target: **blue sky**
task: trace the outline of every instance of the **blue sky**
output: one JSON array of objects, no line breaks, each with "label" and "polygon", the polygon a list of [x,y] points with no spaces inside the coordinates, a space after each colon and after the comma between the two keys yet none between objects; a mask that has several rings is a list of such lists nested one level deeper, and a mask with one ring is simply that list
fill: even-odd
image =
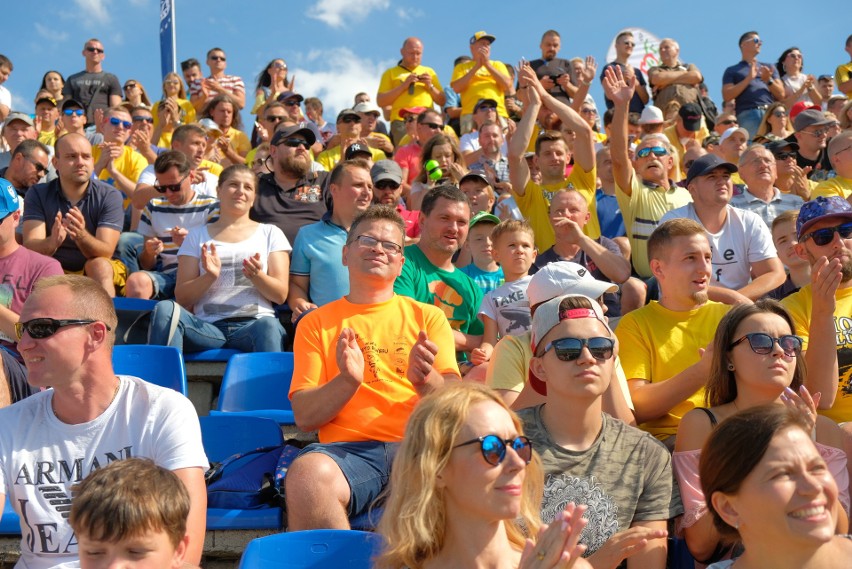
[{"label": "blue sky", "polygon": [[[745,31],[756,29],[764,41],[761,60],[775,62],[782,51],[795,44],[804,52],[806,73],[833,74],[836,66],[849,60],[842,46],[851,32],[849,3],[836,0],[814,2],[721,0],[700,4],[689,2],[569,2],[529,0],[525,2],[484,1],[348,0],[268,1],[176,0],[178,61],[194,56],[203,62],[207,49],[218,45],[228,53],[228,72],[242,76],[252,92],[256,75],[270,59],[283,56],[296,79],[297,92],[321,97],[325,104],[327,121],[360,90],[375,94],[381,72],[396,62],[403,39],[411,34],[422,38],[425,47],[424,64],[435,68],[444,86],[449,82],[454,57],[468,53],[468,38],[482,28],[497,37],[491,57],[508,62],[538,57],[540,34],[550,26],[562,34],[562,57],[593,55],[601,66],[613,36],[626,27],[641,27],[660,38],[670,36],[680,41],[682,60],[699,65],[715,102],[720,103],[721,77],[725,67],[739,61],[737,38]],[[144,84],[151,97],[159,97],[161,81],[158,31],[159,0],[42,0],[38,2],[3,2],[4,36],[0,51],[12,59],[15,69],[6,85],[12,93],[15,110],[32,111],[33,99],[45,70],[57,69],[65,76],[83,69],[82,45],[91,36],[99,37],[106,47],[105,69],[116,74],[121,82],[133,78]],[[591,93],[602,107],[601,89],[597,82]]]}]

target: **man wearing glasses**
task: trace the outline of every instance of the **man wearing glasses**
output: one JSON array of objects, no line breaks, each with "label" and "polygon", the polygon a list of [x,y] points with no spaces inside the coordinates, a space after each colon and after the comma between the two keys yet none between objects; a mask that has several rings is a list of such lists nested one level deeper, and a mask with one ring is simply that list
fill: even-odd
[{"label": "man wearing glasses", "polygon": [[785,96],[784,87],[774,66],[770,64],[761,63],[756,59],[762,47],[762,42],[757,32],[749,31],[740,36],[739,43],[742,59],[738,64],[729,67],[724,71],[722,93],[724,101],[735,100],[736,115],[740,126],[748,131],[750,139],[754,137],[767,108],[776,100],[782,101]]},{"label": "man wearing glasses", "polygon": [[4,178],[10,182],[22,199],[25,194],[26,190],[37,183],[47,174],[50,163],[50,156],[49,149],[44,145],[36,140],[25,140],[16,147],[8,167],[0,169],[0,177]]},{"label": "man wearing glasses", "polygon": [[[337,134],[331,139],[330,143],[338,142],[335,146],[331,146],[316,157],[316,161],[324,167],[329,172],[334,169],[338,162],[344,159],[346,151],[353,143],[360,143],[366,147],[370,146],[368,142],[362,135],[362,119],[358,112],[352,109],[344,109],[339,112],[336,122]],[[381,149],[369,147],[374,162],[388,158]]]},{"label": "man wearing glasses", "polygon": [[242,78],[234,75],[225,75],[227,57],[221,48],[215,47],[207,52],[207,64],[210,70],[210,76],[206,78],[197,78],[192,81],[189,88],[191,102],[198,112],[202,111],[209,100],[220,94],[228,94],[239,111],[245,106],[245,86]]},{"label": "man wearing glasses", "polygon": [[349,294],[308,314],[299,322],[294,343],[295,365],[290,395],[296,423],[303,431],[319,430],[319,443],[307,446],[290,466],[286,479],[288,531],[322,528],[349,529],[351,518],[367,511],[386,486],[392,461],[409,415],[420,397],[459,377],[454,355],[452,331],[442,310],[394,293],[394,282],[407,262],[403,255],[404,223],[391,206],[378,205],[354,219],[342,251],[342,262],[349,272]]},{"label": "man wearing glasses", "polygon": [[122,192],[126,198],[125,206],[129,204],[129,200],[135,191],[137,182],[141,174],[148,165],[148,161],[141,154],[125,143],[129,138],[133,124],[131,114],[122,107],[109,108],[104,112],[101,128],[104,138],[103,144],[93,146],[92,153],[94,161],[94,174],[97,178],[106,182]]},{"label": "man wearing glasses", "polygon": [[[817,198],[804,204],[799,213],[796,224],[798,243],[796,247],[797,254],[811,263],[812,282],[781,301],[795,322],[794,334],[804,338],[803,355],[808,366],[807,388],[811,393],[820,392],[822,396],[819,405],[825,415],[841,424],[852,420],[852,304],[852,206],[845,200],[837,196]],[[851,426],[847,423],[843,430],[848,434]]]},{"label": "man wearing glasses", "polygon": [[793,136],[798,145],[796,161],[800,168],[811,168],[808,179],[819,182],[834,177],[835,173],[826,151],[828,138],[828,125],[832,123],[821,111],[814,109],[808,109],[797,114],[793,120],[794,132]]},{"label": "man wearing glasses", "polygon": [[[603,83],[606,74],[606,70],[615,67],[619,67],[623,75],[633,88],[633,92],[629,105],[629,112],[641,114],[645,106],[649,101],[649,96],[646,81],[641,70],[635,69],[628,61],[632,54],[635,46],[635,40],[631,31],[625,31],[618,34],[615,41],[616,60],[605,65],[601,72],[600,79]],[[605,100],[607,109],[613,108],[614,102],[605,94]]]},{"label": "man wearing glasses", "polygon": [[105,58],[104,46],[98,39],[92,38],[85,43],[82,53],[85,59],[85,70],[71,75],[67,78],[63,90],[63,99],[72,98],[82,103],[86,112],[86,127],[93,127],[96,121],[95,111],[108,109],[120,105],[122,98],[122,91],[121,86],[116,76],[103,70],[102,63]]}]

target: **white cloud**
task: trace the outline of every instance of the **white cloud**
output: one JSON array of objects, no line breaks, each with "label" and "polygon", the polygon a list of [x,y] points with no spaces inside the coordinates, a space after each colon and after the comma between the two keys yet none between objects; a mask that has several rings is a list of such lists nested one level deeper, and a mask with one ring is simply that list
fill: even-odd
[{"label": "white cloud", "polygon": [[111,0],[74,0],[75,4],[82,10],[85,17],[84,19],[96,24],[107,24],[110,20],[110,13],[108,5]]},{"label": "white cloud", "polygon": [[35,21],[34,26],[37,34],[41,37],[52,42],[61,42],[67,40],[69,36],[68,32],[60,31],[55,27],[49,27]]},{"label": "white cloud", "polygon": [[355,94],[362,91],[369,93],[374,101],[382,72],[393,65],[393,60],[375,62],[368,59],[362,59],[348,48],[336,48],[325,50],[313,50],[304,57],[303,61],[309,61],[317,66],[311,65],[311,70],[306,70],[291,64],[291,73],[295,74],[295,90],[306,97],[313,96],[320,98],[323,102],[325,119],[334,123],[337,112],[345,108],[351,108]]},{"label": "white cloud", "polygon": [[424,11],[418,8],[408,8],[398,7],[396,10],[396,14],[398,18],[402,21],[411,21],[417,19],[423,18],[425,15]]},{"label": "white cloud", "polygon": [[320,0],[307,11],[307,16],[321,21],[334,28],[339,28],[346,24],[361,21],[373,10],[386,10],[390,5],[390,0],[362,0],[358,2],[352,2],[348,0]]}]

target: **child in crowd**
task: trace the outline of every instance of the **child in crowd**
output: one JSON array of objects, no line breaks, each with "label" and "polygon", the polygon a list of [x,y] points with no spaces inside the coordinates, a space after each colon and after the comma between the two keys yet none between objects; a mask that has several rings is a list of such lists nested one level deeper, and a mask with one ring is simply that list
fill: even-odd
[{"label": "child in crowd", "polygon": [[810,262],[797,254],[796,247],[798,240],[796,230],[797,210],[787,210],[774,219],[771,228],[773,243],[777,251],[778,256],[787,270],[788,274],[786,280],[777,288],[767,293],[767,297],[780,300],[793,293],[811,282],[811,271]]},{"label": "child in crowd", "polygon": [[184,485],[174,473],[157,465],[148,459],[133,458],[114,462],[92,473],[75,487],[69,521],[77,537],[81,569],[89,569],[119,566],[140,569],[176,569],[189,566],[182,562],[190,539],[185,528],[190,507],[189,495]]},{"label": "child in crowd", "polygon": [[476,171],[471,171],[460,179],[459,187],[467,197],[470,205],[472,215],[483,211],[491,214],[495,201],[495,196],[494,191],[488,180],[482,172]]},{"label": "child in crowd", "polygon": [[504,272],[493,257],[491,232],[500,222],[499,218],[487,212],[482,211],[472,216],[470,221],[468,238],[462,248],[462,253],[466,253],[471,260],[470,264],[464,266],[459,269],[472,279],[485,295],[500,286],[504,283]]},{"label": "child in crowd", "polygon": [[500,337],[508,335],[521,335],[529,329],[531,321],[530,306],[526,293],[527,286],[531,277],[528,272],[536,257],[534,232],[526,221],[509,220],[501,222],[490,234],[494,248],[493,257],[501,266],[505,279],[505,284],[485,294],[478,315],[484,326],[484,334],[482,344],[471,352],[471,361],[477,365],[489,361],[495,345]]}]

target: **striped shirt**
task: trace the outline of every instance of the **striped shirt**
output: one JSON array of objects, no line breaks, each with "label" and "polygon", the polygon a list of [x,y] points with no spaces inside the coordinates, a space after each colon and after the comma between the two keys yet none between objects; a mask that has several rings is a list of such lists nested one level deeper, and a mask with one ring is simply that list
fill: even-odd
[{"label": "striped shirt", "polygon": [[[234,94],[238,92],[245,93],[245,87],[243,79],[239,76],[223,75],[222,77],[216,78],[212,76],[207,78],[208,79],[216,80],[221,87]],[[190,86],[190,96],[198,96],[201,92],[202,79],[195,79]]]},{"label": "striped shirt", "polygon": [[189,230],[217,220],[219,213],[219,200],[213,197],[196,194],[187,204],[177,206],[173,205],[164,197],[158,197],[151,200],[143,211],[137,231],[145,237],[156,237],[163,241],[164,249],[160,256],[164,269],[176,264],[179,245],[173,242],[170,229],[177,226]]}]

